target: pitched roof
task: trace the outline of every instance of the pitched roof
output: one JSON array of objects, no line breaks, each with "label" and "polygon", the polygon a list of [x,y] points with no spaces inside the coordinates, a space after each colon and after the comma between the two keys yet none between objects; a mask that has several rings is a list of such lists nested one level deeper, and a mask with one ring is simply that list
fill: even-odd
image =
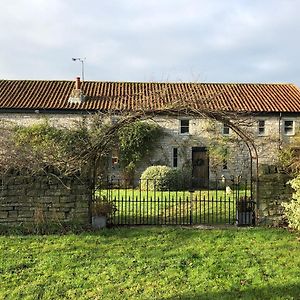
[{"label": "pitched roof", "polygon": [[173,83],[113,82],[85,81],[81,87],[85,95],[87,96],[85,101],[81,103],[69,103],[68,100],[74,87],[74,81],[19,80],[0,80],[0,110],[6,109],[31,110],[66,110],[79,111],[86,110],[90,111],[101,110],[120,110],[157,109],[162,107],[167,104],[171,104],[183,98],[199,109],[202,105],[208,105],[213,109],[220,109],[230,111],[261,112],[300,112],[300,89],[292,84],[262,84],[206,83]]}]

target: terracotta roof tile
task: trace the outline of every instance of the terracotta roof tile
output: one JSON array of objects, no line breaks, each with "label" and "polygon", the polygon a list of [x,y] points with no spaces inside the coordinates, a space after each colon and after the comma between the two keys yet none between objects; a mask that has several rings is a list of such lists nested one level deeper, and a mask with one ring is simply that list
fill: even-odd
[{"label": "terracotta roof tile", "polygon": [[0,109],[23,109],[34,110],[38,109],[55,110],[72,110],[76,111],[81,110],[121,110],[156,109],[183,99],[199,109],[203,105],[218,110],[260,112],[300,112],[300,89],[292,84],[239,84],[231,83],[227,84],[215,83],[163,83],[115,82],[85,81],[81,87],[84,93],[87,97],[83,103],[75,104],[68,102],[69,97],[75,85],[74,81],[54,81],[32,80],[0,80]]}]

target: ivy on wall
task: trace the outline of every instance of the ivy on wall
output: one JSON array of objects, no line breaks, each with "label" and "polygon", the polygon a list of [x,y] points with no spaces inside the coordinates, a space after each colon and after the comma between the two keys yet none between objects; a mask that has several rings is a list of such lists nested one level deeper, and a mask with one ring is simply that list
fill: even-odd
[{"label": "ivy on wall", "polygon": [[278,165],[280,169],[284,172],[292,175],[296,177],[300,174],[300,133],[296,133],[291,139],[289,144],[286,144],[279,149],[278,152]]},{"label": "ivy on wall", "polygon": [[120,154],[120,165],[122,169],[129,172],[133,172],[136,167],[143,159],[151,154],[155,147],[155,143],[159,138],[162,134],[162,128],[154,123],[144,122],[140,121],[136,121],[120,129],[118,133],[118,138]]},{"label": "ivy on wall", "polygon": [[208,150],[210,159],[210,166],[211,170],[216,174],[218,170],[223,164],[225,160],[226,162],[229,158],[229,152],[228,148],[229,140],[227,137],[217,137],[213,139],[212,138],[208,146]]},{"label": "ivy on wall", "polygon": [[53,167],[60,173],[66,175],[70,175],[81,171],[81,167],[86,165],[90,162],[95,165],[95,161],[98,156],[105,158],[107,154],[111,151],[116,143],[118,143],[120,152],[120,165],[123,170],[133,172],[137,165],[154,150],[156,140],[162,135],[162,129],[156,123],[137,121],[128,117],[121,120],[117,124],[109,125],[100,117],[93,116],[87,123],[84,119],[73,126],[65,127],[54,126],[46,119],[40,123],[26,126],[11,124],[2,124],[2,136],[0,140],[0,145],[3,150],[0,154],[0,165],[3,170],[7,170],[11,168],[28,168],[34,173],[49,167]]},{"label": "ivy on wall", "polygon": [[[210,171],[215,174],[218,178],[218,176],[225,175],[222,173],[226,170],[228,175],[244,176],[249,169],[251,162],[249,159],[248,150],[244,140],[239,136],[232,129],[229,135],[223,135],[221,129],[222,124],[214,121],[213,120],[209,120],[207,125],[206,132],[209,133],[209,138],[207,139],[206,146],[208,150]],[[228,166],[225,169],[224,166]]]}]

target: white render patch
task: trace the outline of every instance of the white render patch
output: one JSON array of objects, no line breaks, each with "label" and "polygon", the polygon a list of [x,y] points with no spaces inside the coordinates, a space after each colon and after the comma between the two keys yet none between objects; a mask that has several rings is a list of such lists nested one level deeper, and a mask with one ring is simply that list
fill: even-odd
[{"label": "white render patch", "polygon": [[70,127],[75,126],[78,122],[82,120],[83,116],[79,114],[55,114],[33,113],[23,114],[15,113],[0,113],[0,122],[7,122],[18,125],[29,126],[36,124],[41,124],[47,120],[52,125],[63,127]]},{"label": "white render patch", "polygon": [[69,103],[73,103],[76,104],[84,102],[84,101],[86,97],[83,93],[84,92],[80,89],[73,89],[70,96],[68,100]]}]

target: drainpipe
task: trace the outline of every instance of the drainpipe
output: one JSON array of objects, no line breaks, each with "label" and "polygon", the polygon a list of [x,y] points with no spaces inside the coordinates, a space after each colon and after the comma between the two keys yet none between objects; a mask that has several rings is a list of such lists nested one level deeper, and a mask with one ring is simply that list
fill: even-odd
[{"label": "drainpipe", "polygon": [[282,145],[281,134],[281,126],[282,114],[280,111],[279,115],[278,126],[278,149],[280,150]]}]

